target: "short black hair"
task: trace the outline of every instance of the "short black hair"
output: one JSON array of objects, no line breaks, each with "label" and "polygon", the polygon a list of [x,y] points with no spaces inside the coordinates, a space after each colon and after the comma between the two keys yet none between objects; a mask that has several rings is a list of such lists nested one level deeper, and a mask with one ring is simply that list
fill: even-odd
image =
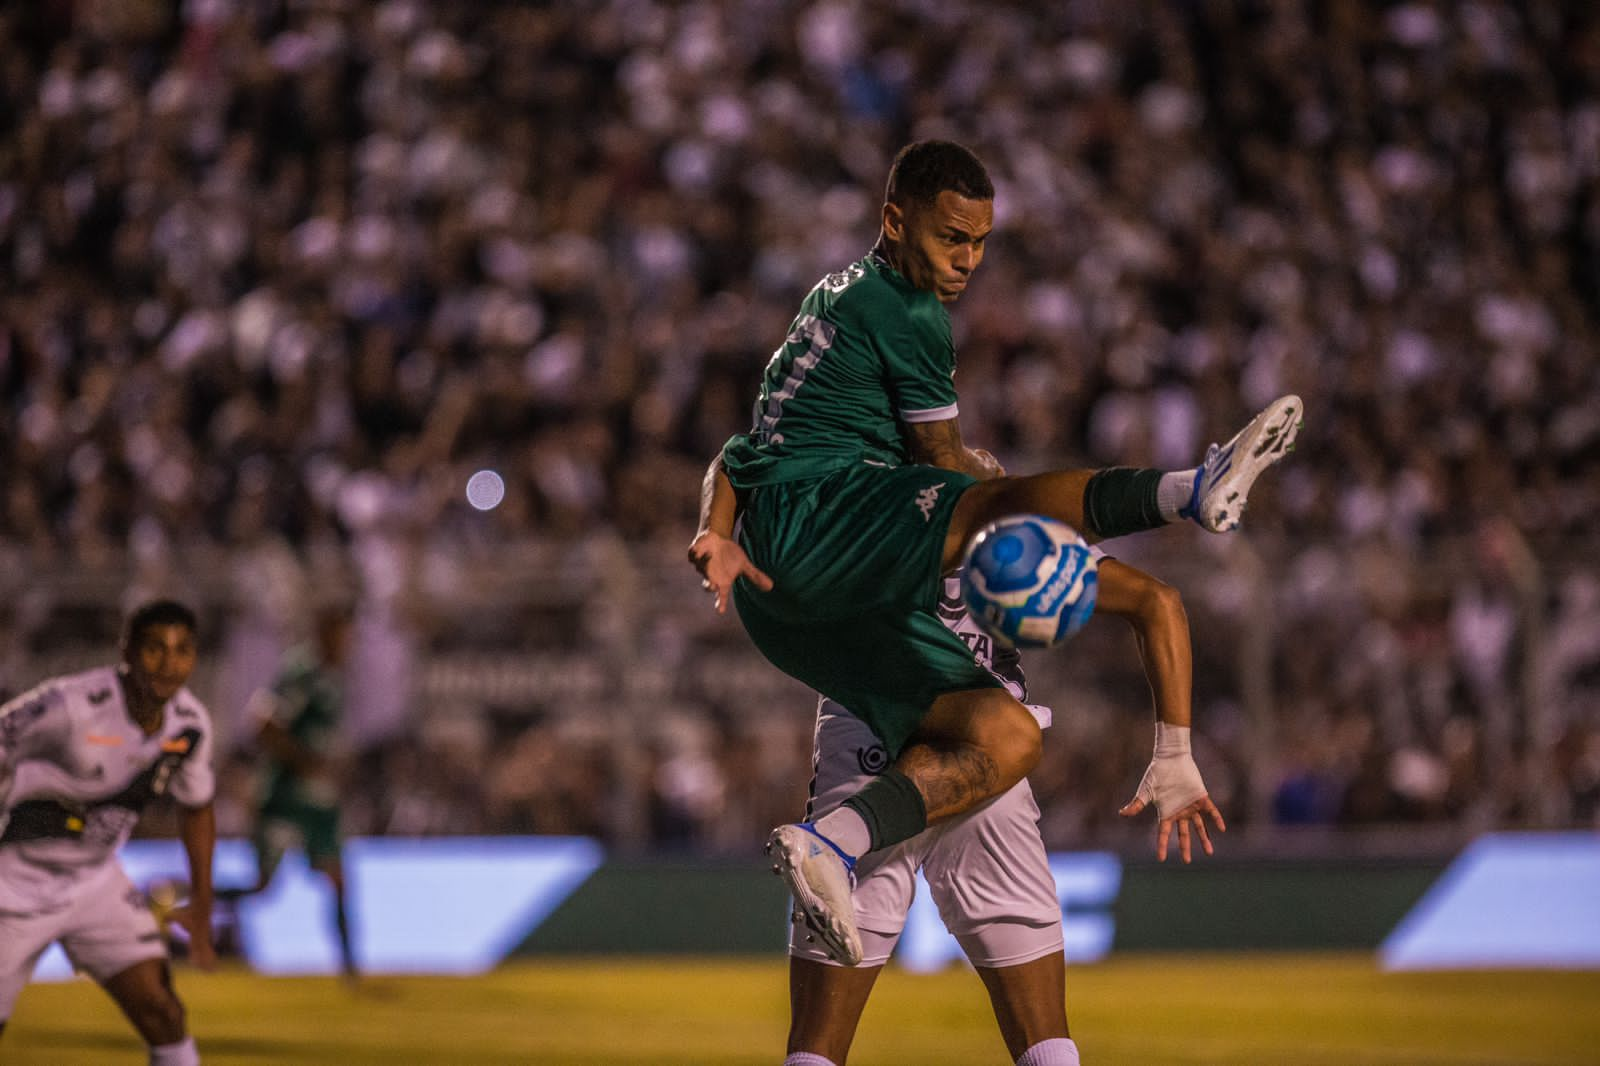
[{"label": "short black hair", "polygon": [[942,191],[952,191],[967,199],[993,200],[994,189],[984,165],[973,152],[958,143],[941,140],[927,140],[907,145],[897,153],[890,170],[885,197],[886,201],[899,205],[932,203]]},{"label": "short black hair", "polygon": [[188,628],[191,632],[198,633],[197,617],[193,610],[184,604],[172,599],[160,599],[144,603],[135,609],[128,617],[123,633],[123,647],[134,648],[146,629],[160,625],[179,625]]}]

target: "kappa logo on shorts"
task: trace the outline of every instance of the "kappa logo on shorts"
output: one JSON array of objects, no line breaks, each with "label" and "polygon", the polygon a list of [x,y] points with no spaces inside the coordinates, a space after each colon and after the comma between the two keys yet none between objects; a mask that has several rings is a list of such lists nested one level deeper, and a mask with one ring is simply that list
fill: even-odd
[{"label": "kappa logo on shorts", "polygon": [[856,752],[858,764],[862,772],[871,775],[880,775],[888,766],[890,761],[886,750],[882,745],[875,744],[865,748],[858,748]]},{"label": "kappa logo on shorts", "polygon": [[930,521],[938,499],[939,492],[946,484],[942,482],[920,490],[916,499],[916,506],[922,511],[925,522]]}]

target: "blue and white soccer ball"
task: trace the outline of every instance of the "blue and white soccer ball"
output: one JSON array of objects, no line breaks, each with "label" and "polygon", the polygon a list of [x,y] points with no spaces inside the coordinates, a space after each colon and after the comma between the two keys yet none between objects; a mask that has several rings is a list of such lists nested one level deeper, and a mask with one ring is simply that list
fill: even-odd
[{"label": "blue and white soccer ball", "polygon": [[1060,643],[1081,629],[1092,615],[1097,599],[1098,557],[1075,529],[1063,522],[1040,515],[1014,515],[990,524],[977,533],[968,547],[962,579],[963,596],[970,613],[993,638],[1009,647],[1049,647]]}]

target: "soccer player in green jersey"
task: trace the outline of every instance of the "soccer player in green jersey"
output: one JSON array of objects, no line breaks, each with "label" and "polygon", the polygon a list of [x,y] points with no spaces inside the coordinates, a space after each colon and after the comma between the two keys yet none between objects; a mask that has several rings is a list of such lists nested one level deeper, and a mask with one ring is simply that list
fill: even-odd
[{"label": "soccer player in green jersey", "polygon": [[[1007,477],[993,456],[962,441],[954,383],[955,357],[946,305],[957,301],[980,263],[993,225],[993,187],[981,162],[960,144],[928,140],[899,152],[889,175],[878,243],[868,256],[817,283],[764,372],[750,431],[731,438],[707,474],[701,529],[689,552],[721,606],[731,597],[753,642],[777,667],[858,715],[883,742],[893,761],[889,769],[818,822],[777,827],[768,846],[807,923],[840,960],[854,966],[862,956],[849,896],[855,858],[895,844],[1008,790],[1037,764],[1041,739],[1038,724],[936,615],[942,575],[956,568],[973,533],[1010,513],[1039,513],[1067,522],[1095,540],[1191,519],[1215,533],[1236,527],[1255,477],[1289,451],[1302,419],[1299,397],[1279,398],[1195,469],[1177,472],[1117,468]],[[1186,856],[1190,834],[1218,812],[1189,770],[1186,717],[1158,734],[1157,758],[1142,799],[1158,807],[1160,849],[1175,826]],[[736,511],[742,523],[737,542],[729,537]]]},{"label": "soccer player in green jersey", "polygon": [[344,703],[342,673],[350,641],[352,619],[348,607],[330,604],[317,612],[314,643],[289,651],[271,687],[256,698],[259,723],[256,740],[268,760],[253,838],[258,874],[254,886],[222,892],[221,898],[236,905],[241,897],[263,891],[271,882],[289,846],[303,847],[309,866],[327,877],[334,899],[334,922],[338,937],[343,974],[351,980],[359,975],[351,943],[350,917],[341,851],[338,768]]}]

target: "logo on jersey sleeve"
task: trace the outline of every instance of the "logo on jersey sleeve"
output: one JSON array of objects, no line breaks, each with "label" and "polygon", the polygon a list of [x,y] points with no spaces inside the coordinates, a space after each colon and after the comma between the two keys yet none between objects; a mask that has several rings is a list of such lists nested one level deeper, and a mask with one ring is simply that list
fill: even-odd
[{"label": "logo on jersey sleeve", "polygon": [[845,270],[828,274],[814,287],[823,289],[832,294],[838,294],[866,275],[866,267],[859,262],[850,265]]},{"label": "logo on jersey sleeve", "polygon": [[938,500],[939,492],[946,484],[942,482],[923,489],[919,492],[915,502],[917,507],[922,511],[925,522],[930,521]]}]

